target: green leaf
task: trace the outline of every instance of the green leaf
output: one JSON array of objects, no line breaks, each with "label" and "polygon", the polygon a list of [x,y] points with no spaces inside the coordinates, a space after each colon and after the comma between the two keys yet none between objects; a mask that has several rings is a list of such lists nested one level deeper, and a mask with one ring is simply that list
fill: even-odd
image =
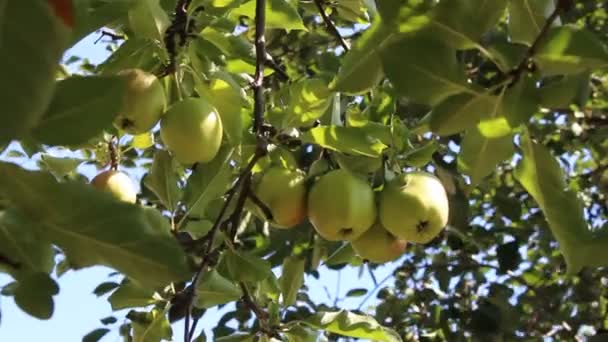
[{"label": "green leaf", "polygon": [[540,99],[540,105],[543,107],[553,109],[569,108],[571,104],[575,104],[579,106],[583,106],[589,97],[590,89],[590,72],[586,71],[579,74],[568,75],[564,76],[557,80],[549,81],[541,87],[538,91]]},{"label": "green leaf", "polygon": [[471,179],[471,185],[475,186],[481,182],[484,177],[492,173],[501,162],[511,157],[515,152],[512,135],[507,135],[496,138],[492,138],[482,135],[484,134],[476,127],[466,132],[461,143],[461,150],[458,156],[458,167],[460,171],[468,175]]},{"label": "green leaf", "polygon": [[217,338],[215,342],[254,342],[255,340],[255,335],[253,334],[247,334],[239,333],[237,334],[233,334],[229,336],[225,336]]},{"label": "green leaf", "polygon": [[238,36],[231,34],[221,32],[211,27],[207,27],[200,33],[200,37],[210,42],[218,48],[227,58],[236,58],[241,59],[250,64],[255,64],[255,50],[253,45],[243,36]]},{"label": "green leaf", "polygon": [[502,97],[502,101],[500,110],[503,112],[499,115],[495,115],[488,120],[488,117],[483,118],[479,126],[483,134],[489,137],[497,137],[501,136],[496,128],[496,125],[502,126],[502,135],[509,134],[517,127],[528,122],[533,115],[537,112],[540,100],[538,91],[536,87],[537,78],[532,77],[522,77],[515,85],[507,89]]},{"label": "green leaf", "polygon": [[45,153],[42,153],[41,158],[42,168],[49,170],[52,174],[59,178],[62,178],[74,172],[80,164],[82,164],[86,160],[77,158],[57,158]]},{"label": "green leaf", "polygon": [[163,41],[163,35],[166,29],[170,24],[170,20],[166,12],[162,8],[159,3],[159,0],[137,0],[128,13],[130,28],[132,29],[136,36],[150,39],[154,39],[159,41]]},{"label": "green leaf", "polygon": [[442,1],[428,14],[430,18],[430,28],[434,34],[446,43],[456,49],[483,48],[478,44],[483,34],[493,28],[501,18],[506,8],[508,0],[469,0],[467,1]]},{"label": "green leaf", "polygon": [[17,263],[18,267],[14,268],[4,263],[0,264],[0,270],[5,270],[18,280],[25,276],[35,272],[40,272],[49,273],[53,268],[54,264],[54,252],[51,243],[39,235],[34,227],[38,224],[31,221],[16,211],[8,210],[6,211],[0,211],[0,250],[4,256],[10,257],[11,261]]},{"label": "green leaf", "polygon": [[380,156],[382,152],[387,146],[381,142],[378,138],[367,133],[364,127],[321,126],[318,126],[304,133],[301,137],[302,142],[307,143],[312,143],[317,144],[325,148],[341,152],[372,157]]},{"label": "green leaf", "polygon": [[[71,181],[59,183],[49,175],[42,172],[27,171],[15,165],[7,163],[0,163],[0,194],[9,199],[11,204],[33,220],[41,223],[40,233],[62,249],[74,267],[78,268],[96,265],[105,265],[116,269],[147,287],[163,286],[170,282],[184,280],[191,276],[185,253],[170,233],[170,228],[166,219],[156,210],[118,201],[111,195],[97,190],[86,184]],[[74,211],[74,203],[78,203],[78,210]]]},{"label": "green leaf", "polygon": [[0,70],[2,77],[0,84],[0,102],[3,108],[0,118],[2,122],[0,126],[0,146],[13,139],[21,136],[34,126],[43,114],[53,95],[56,67],[66,47],[69,34],[68,30],[55,15],[47,1],[30,0],[25,2],[7,1],[0,8],[0,18],[3,18],[0,33]]},{"label": "green leaf", "polygon": [[176,209],[177,204],[181,197],[181,192],[178,186],[178,176],[176,170],[176,166],[173,159],[166,150],[158,150],[155,154],[151,170],[147,177],[145,178],[144,183],[161,201],[166,208],[172,212]]},{"label": "green leaf", "polygon": [[423,167],[432,161],[432,157],[439,147],[437,141],[433,140],[416,149],[409,151],[400,158],[408,165],[414,167]]},{"label": "green leaf", "polygon": [[114,0],[112,1],[73,1],[75,16],[75,22],[76,24],[70,45],[73,45],[91,33],[101,28],[117,21],[127,16],[129,9],[139,0]]},{"label": "green leaf", "polygon": [[608,67],[608,50],[605,44],[591,32],[587,30],[568,25],[551,29],[546,36],[534,57],[541,71],[544,75],[567,74],[577,74],[585,71],[589,69],[596,69]]},{"label": "green leaf", "polygon": [[338,248],[325,260],[324,265],[329,265],[329,266],[342,264],[346,263],[350,263],[351,261],[357,257],[357,255],[350,243],[344,243]]},{"label": "green leaf", "polygon": [[304,277],[305,259],[297,256],[290,256],[284,259],[282,269],[282,274],[280,281],[281,292],[283,296],[283,306],[289,306],[295,304],[298,292],[304,282]]},{"label": "green leaf", "polygon": [[147,132],[142,134],[136,135],[134,136],[130,144],[133,148],[142,149],[146,149],[150,147],[154,146],[155,141],[153,132]]},{"label": "green leaf", "polygon": [[315,342],[319,341],[319,332],[308,327],[300,325],[292,325],[288,330],[284,332],[288,342]]},{"label": "green leaf", "polygon": [[289,100],[287,114],[289,123],[285,126],[303,126],[311,123],[320,118],[327,110],[332,102],[332,94],[328,89],[326,81],[318,78],[311,78],[302,80],[291,85],[289,89]]},{"label": "green leaf", "polygon": [[133,342],[159,342],[164,340],[171,341],[173,334],[170,323],[166,317],[165,312],[158,309],[153,309],[151,312],[145,313],[131,311],[126,317],[131,319],[133,330]]},{"label": "green leaf", "polygon": [[542,28],[545,24],[547,18],[555,8],[555,4],[553,0],[511,0],[508,5],[509,16],[508,25],[509,38],[514,42],[531,45],[541,32]]},{"label": "green leaf", "polygon": [[216,270],[213,269],[203,274],[202,278],[196,290],[196,297],[195,301],[196,307],[203,308],[210,308],[215,306],[232,302],[238,300],[242,295],[241,289],[232,281],[221,276]]},{"label": "green leaf", "polygon": [[127,40],[102,63],[97,67],[97,71],[103,75],[113,75],[122,70],[134,68],[150,71],[160,64],[159,56],[162,56],[162,46],[159,46],[154,40],[134,37]]},{"label": "green leaf", "polygon": [[188,179],[183,199],[188,207],[188,215],[203,217],[208,204],[212,201],[222,196],[229,188],[232,176],[229,160],[230,162],[234,149],[222,148],[218,154],[210,163],[202,164],[198,164],[193,172]]},{"label": "green leaf", "polygon": [[395,342],[402,341],[398,334],[392,330],[381,326],[373,317],[360,315],[344,310],[333,312],[320,312],[301,322],[315,328],[325,330],[329,332],[345,336],[372,340],[376,341]]},{"label": "green leaf", "polygon": [[367,29],[354,45],[351,50],[347,52],[341,63],[340,70],[330,85],[330,89],[352,95],[364,93],[376,85],[383,77],[382,65],[379,53],[389,42],[395,39],[396,35],[389,28],[385,26],[377,19],[368,30]]},{"label": "green leaf", "polygon": [[[283,29],[288,31],[293,30],[306,30],[301,18],[295,6],[284,0],[268,0],[266,3],[266,27],[269,29]],[[232,15],[241,15],[251,18],[255,18],[255,11],[256,1],[252,0],[245,3],[231,12]]]},{"label": "green leaf", "polygon": [[110,126],[123,103],[126,92],[126,82],[119,77],[91,76],[84,77],[76,76],[58,82],[55,93],[47,111],[33,130],[33,137],[43,144],[73,146],[87,142],[91,138],[102,132],[104,128]]},{"label": "green leaf", "polygon": [[106,328],[99,328],[90,332],[84,336],[83,337],[82,342],[96,342],[102,339],[106,334],[110,332],[110,329]]},{"label": "green leaf", "polygon": [[14,292],[14,298],[15,302],[22,310],[39,319],[50,319],[54,310],[54,305],[53,296],[59,293],[59,288],[57,284],[48,274],[41,272],[36,272],[20,279]]},{"label": "green leaf", "polygon": [[495,96],[491,96],[487,94],[460,94],[449,97],[435,107],[431,113],[430,120],[430,126],[432,131],[437,134],[444,136],[455,134],[472,127],[478,124],[482,117],[498,110],[500,103]]},{"label": "green leaf", "polygon": [[93,291],[93,295],[94,294],[99,297],[104,295],[119,287],[121,285],[115,282],[102,282],[104,283],[100,283]]},{"label": "green leaf", "polygon": [[144,288],[132,281],[127,280],[120,285],[117,290],[112,293],[108,298],[108,301],[111,305],[113,311],[115,311],[127,308],[141,307],[156,303],[155,302],[153,291]]},{"label": "green leaf", "polygon": [[236,281],[247,282],[260,282],[267,278],[272,273],[270,263],[267,261],[250,253],[227,250],[222,257],[222,262],[225,266],[231,279]]},{"label": "green leaf", "polygon": [[383,68],[386,75],[400,94],[418,103],[424,104],[435,105],[451,95],[462,93],[472,96],[477,94],[469,88],[465,82],[464,75],[457,62],[455,49],[425,35],[408,35],[390,44],[380,52],[382,58]]},{"label": "green leaf", "polygon": [[[221,118],[223,129],[232,144],[235,146],[241,143],[243,132],[243,121],[241,113],[244,103],[244,90],[232,80],[227,81],[220,78],[216,78],[207,83],[197,81],[196,88],[200,96],[208,100],[218,111]],[[228,74],[223,77],[230,77]]]},{"label": "green leaf", "polygon": [[583,207],[575,192],[567,188],[563,173],[558,163],[546,147],[534,142],[527,134],[522,137],[521,145],[523,157],[516,167],[514,174],[516,178],[531,196],[535,199],[543,213],[566,261],[568,268],[568,274],[572,275],[577,273],[583,266],[598,266],[605,265],[608,259],[606,229],[592,232],[589,228],[584,216]]}]

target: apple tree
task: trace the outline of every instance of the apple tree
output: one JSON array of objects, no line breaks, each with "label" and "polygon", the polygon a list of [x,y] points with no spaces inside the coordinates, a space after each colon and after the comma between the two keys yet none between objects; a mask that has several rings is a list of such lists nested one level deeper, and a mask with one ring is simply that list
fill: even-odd
[{"label": "apple tree", "polygon": [[[0,100],[0,270],[12,278],[0,291],[35,319],[52,319],[63,273],[101,265],[116,271],[92,293],[106,297],[118,317],[105,318],[82,340],[97,341],[113,330],[127,341],[330,341],[345,340],[402,341],[499,341],[519,338],[567,340],[608,337],[608,206],[608,88],[607,5],[604,1],[536,0],[0,0]],[[307,280],[354,267],[373,280],[350,283],[346,297],[362,299],[359,306],[343,306],[337,292],[332,304],[313,299]],[[105,46],[110,56],[99,64],[69,53],[76,44],[93,35]],[[214,308],[228,308],[208,335],[199,328]],[[384,280],[373,275],[381,267],[391,268]]]}]

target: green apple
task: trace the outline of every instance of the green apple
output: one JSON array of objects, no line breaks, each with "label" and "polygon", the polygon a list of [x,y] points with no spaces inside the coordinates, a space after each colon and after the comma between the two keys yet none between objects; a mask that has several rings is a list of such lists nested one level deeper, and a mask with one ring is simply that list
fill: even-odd
[{"label": "green apple", "polygon": [[127,91],[124,102],[114,121],[114,126],[130,134],[137,135],[150,131],[156,125],[165,109],[166,105],[166,101],[163,86],[155,75],[149,73],[139,69],[128,69],[119,72],[118,75],[124,77],[127,81]]},{"label": "green apple", "polygon": [[386,184],[380,196],[379,211],[379,218],[384,227],[397,238],[416,243],[427,243],[437,236],[446,225],[448,221],[449,205],[447,194],[441,182],[433,175],[423,172],[414,172],[400,175]]},{"label": "green apple", "polygon": [[211,161],[217,154],[221,145],[223,133],[222,123],[219,115],[216,109],[205,100],[198,98],[188,98],[175,103],[167,111],[163,116],[161,120],[161,136],[163,141],[168,148],[179,162],[186,165],[190,165],[198,162],[203,163]]},{"label": "green apple", "polygon": [[308,218],[320,236],[330,241],[345,240],[350,241],[356,239],[369,229],[376,219],[377,213],[375,202],[374,193],[371,187],[366,181],[343,169],[338,169],[321,176],[311,188],[308,198]]},{"label": "green apple", "polygon": [[407,242],[403,240],[398,239],[384,228],[379,222],[377,222],[361,236],[357,239],[351,242],[353,248],[360,257],[375,263],[383,263],[395,260],[405,253]]},{"label": "green apple", "polygon": [[[304,220],[307,214],[306,209],[307,191],[305,183],[305,177],[302,172],[289,170],[281,167],[272,167],[265,171],[260,180],[255,186],[255,194],[259,200],[267,206],[272,215],[272,222],[274,226],[281,228],[290,228],[296,226]],[[255,210],[260,217],[264,217],[260,210]]]},{"label": "green apple", "polygon": [[100,173],[92,179],[91,184],[96,189],[110,193],[116,198],[124,202],[135,203],[137,196],[137,192],[132,181],[129,176],[122,172],[113,170],[108,170]]}]

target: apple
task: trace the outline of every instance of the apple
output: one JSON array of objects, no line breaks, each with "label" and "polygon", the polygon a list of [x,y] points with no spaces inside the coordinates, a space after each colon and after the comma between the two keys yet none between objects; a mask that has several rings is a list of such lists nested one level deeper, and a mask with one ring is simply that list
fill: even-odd
[{"label": "apple", "polygon": [[351,241],[356,239],[369,229],[375,221],[377,214],[374,192],[367,182],[344,169],[338,169],[321,176],[311,188],[308,198],[308,218],[320,236],[330,241],[345,240]]},{"label": "apple", "polygon": [[[255,186],[254,192],[258,199],[267,206],[272,215],[272,219],[271,223],[278,228],[290,228],[296,226],[304,220],[307,214],[306,209],[307,191],[305,183],[305,177],[303,173],[296,170],[292,171],[284,168],[275,166],[266,170],[259,181]],[[265,217],[259,208],[255,212],[261,217]]]},{"label": "apple", "polygon": [[114,121],[114,126],[130,134],[135,135],[141,134],[150,131],[156,124],[159,120],[166,107],[166,101],[163,86],[155,75],[139,69],[129,69],[118,72],[118,75],[124,77],[127,81],[127,92],[124,99],[124,102]]},{"label": "apple", "polygon": [[448,221],[449,209],[448,196],[440,180],[433,175],[425,172],[413,172],[398,176],[386,184],[380,195],[379,210],[379,218],[384,227],[397,238],[416,243],[427,243],[437,236],[446,225]]},{"label": "apple", "polygon": [[179,162],[186,165],[191,165],[198,162],[203,163],[211,161],[217,154],[221,145],[223,133],[222,123],[219,115],[216,109],[205,100],[198,98],[188,98],[175,103],[167,111],[161,120],[161,136],[163,141],[168,148]]},{"label": "apple", "polygon": [[100,173],[92,179],[91,184],[96,189],[110,193],[116,198],[122,201],[136,204],[137,192],[132,181],[128,175],[122,172],[113,170],[108,170]]},{"label": "apple", "polygon": [[351,242],[351,244],[356,253],[362,258],[375,263],[383,263],[395,260],[405,253],[407,242],[397,238],[389,232],[378,222],[357,239]]}]

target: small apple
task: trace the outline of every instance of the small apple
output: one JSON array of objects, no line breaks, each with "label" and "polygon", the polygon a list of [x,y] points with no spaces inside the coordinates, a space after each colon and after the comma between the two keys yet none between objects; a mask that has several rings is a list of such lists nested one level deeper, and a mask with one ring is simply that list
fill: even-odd
[{"label": "small apple", "polygon": [[448,221],[449,209],[448,197],[440,180],[431,174],[423,172],[413,172],[400,175],[386,184],[380,196],[379,211],[380,221],[387,230],[398,238],[415,243],[427,243],[437,236],[446,225]]},{"label": "small apple", "polygon": [[116,198],[124,202],[135,203],[137,196],[137,192],[129,176],[122,172],[112,170],[108,170],[100,173],[92,179],[91,184],[94,188],[111,193]]},{"label": "small apple", "polygon": [[124,102],[114,121],[114,126],[130,134],[135,135],[141,134],[150,131],[156,124],[159,120],[166,106],[166,101],[163,86],[155,75],[139,69],[127,69],[119,72],[118,75],[124,77],[127,81],[127,91]]},{"label": "small apple", "polygon": [[351,242],[353,248],[360,257],[375,263],[383,263],[395,260],[405,253],[407,242],[403,240],[398,239],[384,228],[379,222],[377,222],[361,236],[357,239]]},{"label": "small apple", "polygon": [[205,100],[198,98],[189,98],[173,104],[163,116],[161,120],[161,136],[163,141],[179,162],[186,165],[190,165],[198,162],[203,163],[211,161],[217,154],[221,145],[223,133],[222,123],[219,115],[216,109]]},{"label": "small apple", "polygon": [[374,196],[374,192],[368,183],[350,172],[343,169],[338,169],[321,176],[312,187],[308,197],[308,213],[309,219],[316,230],[322,237],[330,241],[345,240],[350,241],[356,239],[369,229],[376,219],[377,213]]},{"label": "small apple", "polygon": [[[307,191],[305,183],[305,178],[303,172],[290,170],[280,167],[272,167],[264,172],[259,182],[255,187],[255,194],[260,201],[266,205],[272,214],[272,222],[274,226],[281,228],[289,228],[297,225],[305,219],[306,215],[306,199]],[[265,217],[258,208],[256,211],[260,217]]]}]

